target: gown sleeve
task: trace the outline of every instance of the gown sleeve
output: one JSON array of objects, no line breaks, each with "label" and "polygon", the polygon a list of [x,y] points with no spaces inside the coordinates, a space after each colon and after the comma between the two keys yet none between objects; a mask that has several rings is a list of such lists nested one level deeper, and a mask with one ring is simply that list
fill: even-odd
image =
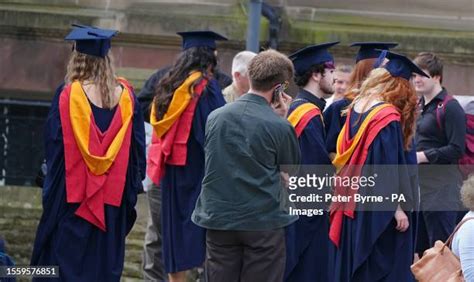
[{"label": "gown sleeve", "polygon": [[[359,194],[364,195],[384,196],[384,202],[364,205],[364,211],[356,211],[356,219],[351,232],[357,237],[353,239],[359,244],[354,245],[352,267],[363,277],[369,276],[368,280],[377,280],[391,270],[395,264],[399,266],[410,265],[413,257],[413,227],[413,213],[409,212],[413,209],[413,194],[415,190],[411,185],[409,174],[407,170],[405,152],[403,144],[401,127],[399,122],[395,121],[390,123],[379,132],[370,146],[362,175],[376,175],[375,186],[368,188],[359,188]],[[408,231],[400,232],[395,229],[396,222],[393,216],[398,205],[404,210],[408,218],[410,226]],[[392,201],[390,198],[392,194],[403,194],[406,200],[404,202]],[[380,269],[380,273],[375,273],[368,271],[370,269]],[[411,276],[410,270],[399,274]]]},{"label": "gown sleeve", "polygon": [[323,124],[320,116],[316,116],[309,122],[303,131],[299,139],[300,147],[302,153],[302,164],[317,165],[329,165],[331,164],[326,147],[325,136],[325,132]]},{"label": "gown sleeve", "polygon": [[51,188],[55,183],[58,175],[56,173],[61,167],[64,168],[64,151],[62,130],[60,121],[59,98],[65,84],[62,84],[56,89],[46,121],[44,129],[44,142],[46,165],[46,175],[43,186],[43,207],[49,195]]},{"label": "gown sleeve", "polygon": [[324,117],[325,126],[326,134],[326,138],[325,142],[327,153],[336,153],[337,140],[339,133],[340,133],[346,119],[345,116],[341,116],[341,112],[350,104],[345,100],[341,100],[331,104],[323,113]]},{"label": "gown sleeve", "polygon": [[202,148],[204,148],[205,136],[205,126],[207,119],[208,115],[214,110],[226,104],[225,100],[223,96],[222,91],[219,85],[217,80],[211,79],[202,94],[196,110],[192,128],[195,138]]},{"label": "gown sleeve", "polygon": [[131,146],[132,153],[136,155],[134,166],[135,165],[139,174],[139,179],[142,180],[146,177],[146,140],[145,135],[144,120],[141,108],[138,106],[139,104],[137,97],[133,94],[134,98],[136,107],[134,108],[134,112],[132,134],[132,142],[133,146]]},{"label": "gown sleeve", "polygon": [[381,195],[385,197],[390,197],[394,194],[403,194],[406,200],[405,202],[393,203],[390,201],[384,201],[384,210],[391,210],[390,205],[396,208],[399,203],[403,209],[409,211],[413,209],[415,204],[417,188],[412,186],[416,184],[412,180],[413,172],[410,172],[407,166],[407,156],[409,161],[413,161],[411,152],[406,152],[403,143],[401,127],[399,122],[391,122],[384,128],[379,133],[370,146],[366,162],[367,166],[370,171],[369,175],[377,175],[376,185],[373,191],[374,195]]}]

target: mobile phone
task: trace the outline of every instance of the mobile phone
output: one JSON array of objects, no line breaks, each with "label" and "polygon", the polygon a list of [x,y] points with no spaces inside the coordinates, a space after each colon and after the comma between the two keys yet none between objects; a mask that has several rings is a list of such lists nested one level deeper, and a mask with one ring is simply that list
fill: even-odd
[{"label": "mobile phone", "polygon": [[272,97],[271,104],[276,104],[280,102],[280,98],[283,91],[284,91],[284,87],[285,86],[281,85],[277,87],[276,87],[273,93]]}]

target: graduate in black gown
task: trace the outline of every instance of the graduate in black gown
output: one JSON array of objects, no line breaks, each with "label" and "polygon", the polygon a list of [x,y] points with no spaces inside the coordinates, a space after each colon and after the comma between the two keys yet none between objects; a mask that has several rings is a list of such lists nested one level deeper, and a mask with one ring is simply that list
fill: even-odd
[{"label": "graduate in black gown", "polygon": [[374,67],[374,65],[380,53],[378,49],[388,50],[397,46],[397,43],[377,42],[358,42],[351,44],[351,47],[359,47],[355,60],[356,64],[351,74],[348,90],[344,96],[344,98],[331,104],[324,112],[325,126],[327,135],[326,142],[326,149],[331,155],[332,160],[336,151],[337,138],[341,130],[346,118],[345,111],[354,98],[355,92],[351,91],[351,89],[358,89]]},{"label": "graduate in black gown", "polygon": [[333,202],[331,209],[330,238],[337,247],[334,277],[334,281],[413,281],[410,269],[414,253],[413,210],[418,205],[418,187],[414,186],[407,165],[407,152],[413,144],[414,126],[416,115],[416,94],[409,80],[413,72],[426,75],[406,57],[392,53],[387,56],[390,61],[382,68],[374,69],[361,87],[360,91],[354,101],[349,107],[348,116],[338,140],[336,157],[333,163],[337,168],[341,176],[349,176],[378,175],[374,187],[356,190],[338,184],[335,188],[335,194],[348,196],[361,195],[380,195],[384,198],[393,194],[403,194],[405,200],[401,202],[386,200],[381,204],[362,205],[353,201]]},{"label": "graduate in black gown", "polygon": [[224,40],[224,36],[208,31],[193,31],[179,34],[183,36],[183,51],[169,71],[157,85],[156,92],[151,111],[150,122],[154,129],[152,141],[148,155],[147,174],[154,183],[159,186],[162,194],[162,222],[163,256],[165,270],[168,274],[170,281],[185,281],[185,271],[203,265],[206,251],[205,238],[205,230],[192,222],[190,218],[201,190],[201,184],[204,174],[204,153],[205,127],[208,115],[215,109],[225,104],[221,89],[213,74],[217,62],[214,51],[216,47],[215,40]]},{"label": "graduate in black gown", "polygon": [[[300,88],[297,95],[290,106],[288,119],[295,128],[302,156],[301,163],[300,176],[316,174],[319,178],[333,173],[332,165],[325,145],[326,137],[322,113],[326,104],[325,100],[334,94],[334,60],[328,49],[339,42],[330,42],[306,47],[290,55],[295,67],[296,73],[295,81]],[[311,216],[312,217],[301,215],[296,222],[286,227],[286,245],[287,255],[285,281],[307,282],[314,281],[329,281],[332,274],[334,248],[328,238],[329,222],[329,215],[325,210],[322,214]],[[307,208],[324,210],[328,206],[312,204]],[[330,190],[326,189],[319,190],[318,194],[322,196]]]},{"label": "graduate in black gown", "polygon": [[125,238],[132,228],[136,219],[135,207],[142,180],[145,175],[145,138],[142,114],[132,88],[125,79],[115,77],[109,51],[111,38],[117,31],[77,25],[65,39],[76,41],[68,66],[65,83],[58,87],[52,101],[45,127],[45,145],[47,172],[42,193],[43,213],[38,227],[31,261],[31,265],[55,265],[59,267],[59,278],[63,281],[120,281],[124,263],[125,247]]}]

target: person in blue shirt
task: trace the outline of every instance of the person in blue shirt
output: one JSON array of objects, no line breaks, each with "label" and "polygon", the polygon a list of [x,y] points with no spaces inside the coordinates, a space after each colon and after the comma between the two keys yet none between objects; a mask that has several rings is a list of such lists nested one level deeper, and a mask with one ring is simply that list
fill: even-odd
[{"label": "person in blue shirt", "polygon": [[471,174],[466,181],[465,180],[460,192],[463,205],[469,210],[465,213],[462,220],[466,220],[454,235],[452,239],[452,246],[451,248],[454,254],[459,258],[463,277],[467,281],[474,281],[474,209],[474,175]]}]

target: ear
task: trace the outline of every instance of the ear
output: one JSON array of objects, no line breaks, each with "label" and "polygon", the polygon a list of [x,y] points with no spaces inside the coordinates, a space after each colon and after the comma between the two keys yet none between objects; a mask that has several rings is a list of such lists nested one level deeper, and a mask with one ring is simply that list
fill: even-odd
[{"label": "ear", "polygon": [[235,72],[234,71],[233,76],[238,79],[241,77],[241,73],[239,72]]},{"label": "ear", "polygon": [[313,72],[311,78],[315,81],[319,83],[321,79],[322,76],[321,73],[319,73]]}]

